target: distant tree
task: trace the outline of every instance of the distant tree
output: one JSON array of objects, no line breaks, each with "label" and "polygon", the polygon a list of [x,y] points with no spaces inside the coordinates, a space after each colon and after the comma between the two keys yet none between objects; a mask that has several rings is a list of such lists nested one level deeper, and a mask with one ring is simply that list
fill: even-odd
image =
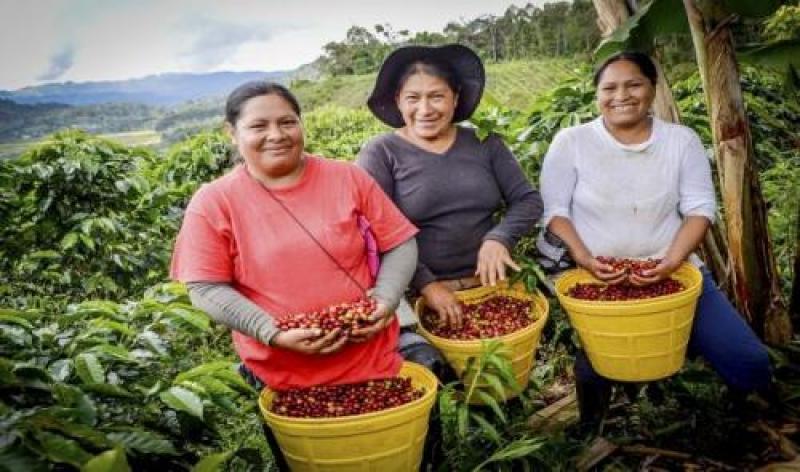
[{"label": "distant tree", "polygon": [[589,53],[600,38],[600,32],[594,22],[594,11],[590,0],[574,0],[548,3],[540,7],[530,4],[522,8],[512,5],[501,15],[483,15],[468,21],[448,23],[441,32],[418,32],[413,35],[407,30],[396,31],[388,24],[374,25],[374,32],[360,26],[351,27],[343,41],[327,43],[324,47],[324,55],[319,59],[323,73],[333,76],[370,73],[377,70],[386,54],[394,48],[408,44],[434,45],[448,43],[458,43],[472,48],[486,61],[496,62],[545,56],[570,56]]}]

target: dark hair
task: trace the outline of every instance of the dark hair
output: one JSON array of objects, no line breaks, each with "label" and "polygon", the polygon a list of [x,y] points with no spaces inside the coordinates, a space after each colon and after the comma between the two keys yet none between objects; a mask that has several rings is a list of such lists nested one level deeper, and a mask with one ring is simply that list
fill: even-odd
[{"label": "dark hair", "polygon": [[394,88],[396,95],[410,77],[418,73],[423,73],[443,80],[455,95],[460,92],[461,86],[457,76],[453,68],[448,62],[439,60],[432,58],[422,58],[408,64],[400,75]]},{"label": "dark hair", "polygon": [[595,87],[598,85],[603,73],[608,66],[618,61],[625,60],[634,63],[645,77],[649,79],[652,85],[656,86],[658,74],[655,64],[648,54],[636,51],[622,51],[611,56],[604,60],[596,69],[593,79],[593,83]]},{"label": "dark hair", "polygon": [[231,92],[227,99],[225,109],[225,119],[230,125],[235,126],[240,116],[244,104],[249,100],[256,97],[268,95],[277,95],[286,100],[297,115],[301,117],[301,110],[298,102],[295,96],[285,87],[277,83],[261,80],[257,80],[244,83]]}]

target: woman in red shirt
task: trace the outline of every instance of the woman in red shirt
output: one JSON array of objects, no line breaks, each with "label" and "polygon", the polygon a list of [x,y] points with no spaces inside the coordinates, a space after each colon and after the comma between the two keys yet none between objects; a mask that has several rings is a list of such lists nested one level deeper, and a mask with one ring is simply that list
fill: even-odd
[{"label": "woman in red shirt", "polygon": [[[281,85],[265,82],[250,82],[239,87],[229,96],[226,106],[226,128],[243,161],[229,173],[201,187],[189,202],[175,246],[171,272],[173,278],[186,283],[193,303],[233,330],[234,345],[246,368],[259,382],[277,390],[324,384],[344,384],[397,375],[403,361],[396,349],[399,327],[393,312],[416,267],[416,229],[400,212],[366,172],[349,163],[328,160],[305,153],[301,111],[295,98]],[[277,330],[275,321],[291,313],[315,311],[334,304],[356,300],[370,295],[378,305],[372,316],[374,324],[347,335],[336,330],[324,335],[317,329]],[[359,216],[368,220],[383,259],[375,281],[368,266],[365,242],[358,225]],[[271,444],[276,460],[280,462],[279,449]]]}]

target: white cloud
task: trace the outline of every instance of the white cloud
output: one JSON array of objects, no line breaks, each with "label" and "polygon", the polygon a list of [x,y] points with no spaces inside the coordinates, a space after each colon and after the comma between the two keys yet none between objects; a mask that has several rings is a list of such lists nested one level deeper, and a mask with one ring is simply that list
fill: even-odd
[{"label": "white cloud", "polygon": [[37,78],[75,81],[120,79],[164,72],[200,72],[220,70],[275,70],[290,69],[311,61],[322,53],[322,46],[328,42],[342,40],[349,26],[360,25],[371,29],[376,24],[390,23],[394,29],[441,31],[448,21],[469,20],[483,14],[502,14],[511,4],[524,5],[526,0],[385,0],[119,0],[0,0],[0,90],[36,84]]},{"label": "white cloud", "polygon": [[67,45],[57,53],[50,58],[50,63],[48,69],[42,74],[37,77],[37,80],[46,81],[58,79],[66,73],[74,64],[74,47],[68,43]]}]

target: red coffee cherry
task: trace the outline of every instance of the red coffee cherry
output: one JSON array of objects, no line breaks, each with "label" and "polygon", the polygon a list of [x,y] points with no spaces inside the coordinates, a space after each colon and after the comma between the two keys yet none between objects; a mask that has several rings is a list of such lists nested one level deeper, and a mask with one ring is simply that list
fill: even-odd
[{"label": "red coffee cherry", "polygon": [[410,378],[393,377],[351,384],[320,386],[301,389],[293,389],[277,392],[270,409],[277,414],[285,416],[303,418],[324,418],[357,415],[396,407],[410,402],[423,396],[425,389],[415,389]]},{"label": "red coffee cherry", "polygon": [[626,282],[612,285],[608,285],[597,283],[579,283],[575,285],[568,290],[567,295],[573,298],[592,301],[620,301],[644,299],[668,295],[676,293],[686,289],[679,281],[670,278],[645,286],[639,287]]},{"label": "red coffee cherry", "polygon": [[303,328],[307,329],[318,328],[325,334],[335,329],[340,328],[344,334],[349,334],[354,329],[366,327],[373,323],[369,319],[376,308],[376,302],[371,298],[363,298],[356,301],[334,305],[308,313],[295,313],[284,316],[277,320],[276,324],[279,329],[284,330]]},{"label": "red coffee cherry", "polygon": [[628,274],[635,274],[642,277],[644,271],[653,269],[660,263],[662,259],[649,258],[647,259],[637,259],[617,258],[604,256],[595,257],[598,261],[612,266],[615,272],[621,270]]},{"label": "red coffee cherry", "polygon": [[424,328],[433,334],[444,338],[460,340],[486,339],[499,337],[522,329],[534,322],[530,315],[530,302],[506,296],[496,296],[476,304],[461,304],[463,316],[463,323],[460,329],[441,322],[438,314],[430,308],[426,308],[420,320]]}]

